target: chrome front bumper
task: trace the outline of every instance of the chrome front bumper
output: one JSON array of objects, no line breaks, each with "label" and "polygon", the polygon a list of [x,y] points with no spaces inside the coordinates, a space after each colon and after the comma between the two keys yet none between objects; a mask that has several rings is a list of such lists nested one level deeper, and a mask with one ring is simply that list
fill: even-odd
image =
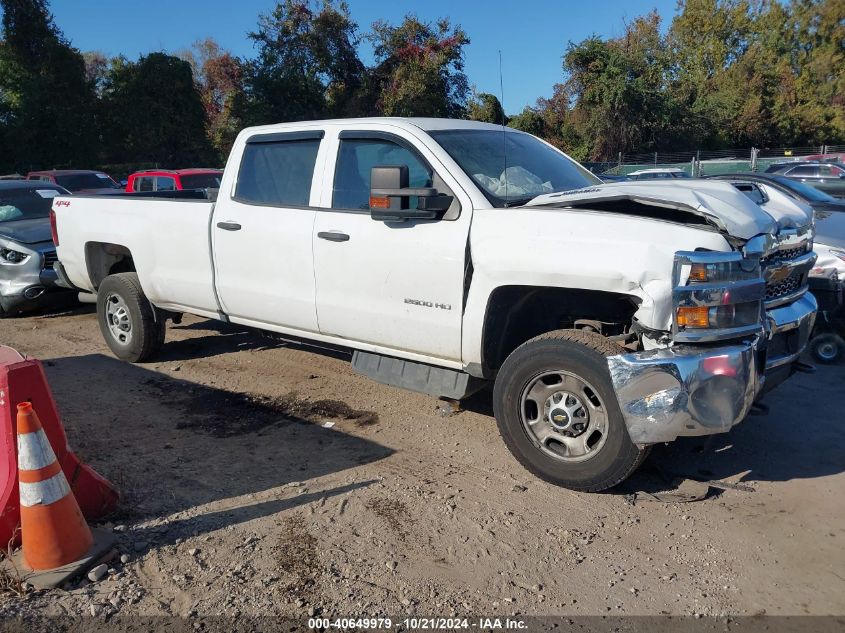
[{"label": "chrome front bumper", "polygon": [[697,436],[725,432],[744,419],[765,384],[767,374],[796,360],[805,347],[814,323],[817,305],[813,296],[809,292],[792,304],[767,311],[766,331],[737,344],[716,346],[678,345],[668,348],[608,357],[611,378],[632,442],[643,445],[672,441],[680,436]]}]

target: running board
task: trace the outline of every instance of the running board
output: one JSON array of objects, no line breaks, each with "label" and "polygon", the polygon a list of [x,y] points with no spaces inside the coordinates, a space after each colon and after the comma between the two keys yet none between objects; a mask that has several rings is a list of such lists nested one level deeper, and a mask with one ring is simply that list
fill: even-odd
[{"label": "running board", "polygon": [[482,379],[471,376],[467,373],[367,352],[355,351],[352,358],[352,366],[355,371],[380,383],[398,387],[442,398],[461,400],[480,390],[487,383]]}]

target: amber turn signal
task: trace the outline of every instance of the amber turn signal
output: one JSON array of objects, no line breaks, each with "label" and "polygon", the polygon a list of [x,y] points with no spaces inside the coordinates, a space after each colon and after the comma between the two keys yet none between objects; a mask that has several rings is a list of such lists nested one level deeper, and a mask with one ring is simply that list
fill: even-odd
[{"label": "amber turn signal", "polygon": [[371,196],[369,199],[370,208],[386,209],[390,209],[390,199],[387,197],[375,197]]},{"label": "amber turn signal", "polygon": [[677,310],[677,325],[680,327],[705,328],[709,327],[709,308],[705,306],[697,307],[679,307]]}]

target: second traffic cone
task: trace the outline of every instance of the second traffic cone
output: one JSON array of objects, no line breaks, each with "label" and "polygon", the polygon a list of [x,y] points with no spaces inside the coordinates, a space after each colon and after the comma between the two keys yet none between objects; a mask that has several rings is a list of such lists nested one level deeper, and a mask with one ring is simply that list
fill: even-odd
[{"label": "second traffic cone", "polygon": [[17,435],[22,551],[24,563],[32,570],[44,570],[58,568],[83,558],[93,545],[93,535],[85,520],[31,403],[26,402],[17,405]]}]

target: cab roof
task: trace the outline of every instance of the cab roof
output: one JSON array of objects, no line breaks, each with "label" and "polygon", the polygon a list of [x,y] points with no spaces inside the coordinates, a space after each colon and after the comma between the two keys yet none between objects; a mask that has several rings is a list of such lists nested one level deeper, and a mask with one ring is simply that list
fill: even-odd
[{"label": "cab roof", "polygon": [[[403,128],[417,128],[427,132],[442,130],[483,130],[502,131],[502,125],[462,119],[414,117],[367,117],[365,118],[331,119],[280,123],[250,128],[246,130],[252,132],[257,130],[266,131],[277,130],[281,131],[292,128],[326,126],[370,124],[390,125]],[[510,133],[524,133],[512,128],[504,128]]]}]

